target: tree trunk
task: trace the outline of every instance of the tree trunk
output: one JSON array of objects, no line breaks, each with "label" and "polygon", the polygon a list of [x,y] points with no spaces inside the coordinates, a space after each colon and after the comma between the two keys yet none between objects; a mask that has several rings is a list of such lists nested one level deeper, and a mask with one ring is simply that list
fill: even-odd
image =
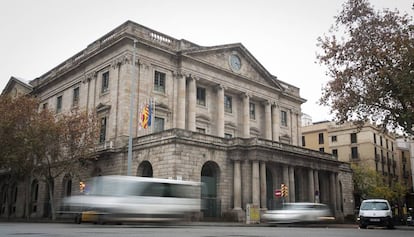
[{"label": "tree trunk", "polygon": [[50,209],[52,217],[52,220],[55,220],[56,218],[54,202],[54,197],[53,193],[54,185],[53,178],[49,178],[48,177],[47,182],[49,193],[49,197]]},{"label": "tree trunk", "polygon": [[31,183],[30,185],[31,176],[29,175],[24,178],[25,190],[24,201],[25,205],[24,210],[24,214],[23,214],[26,220],[29,220],[30,218],[30,201],[31,197],[30,193],[31,189]]}]

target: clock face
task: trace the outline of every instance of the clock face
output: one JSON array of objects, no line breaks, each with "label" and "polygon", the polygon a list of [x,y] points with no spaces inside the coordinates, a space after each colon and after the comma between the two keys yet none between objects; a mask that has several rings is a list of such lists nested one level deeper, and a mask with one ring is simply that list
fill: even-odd
[{"label": "clock face", "polygon": [[230,56],[229,61],[231,69],[235,71],[239,71],[241,67],[241,61],[239,57],[237,55],[233,54],[231,55]]}]

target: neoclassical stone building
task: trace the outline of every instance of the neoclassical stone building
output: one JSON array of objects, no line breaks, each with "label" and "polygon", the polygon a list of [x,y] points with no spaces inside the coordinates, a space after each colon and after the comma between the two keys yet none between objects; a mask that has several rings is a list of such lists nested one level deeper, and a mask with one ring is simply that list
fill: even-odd
[{"label": "neoclassical stone building", "polygon": [[[272,208],[281,201],[272,194],[283,183],[289,186],[288,202],[317,201],[330,205],[339,219],[353,213],[352,178],[349,164],[335,160],[331,155],[306,149],[301,147],[301,104],[306,101],[300,97],[298,88],[281,81],[267,71],[243,45],[238,43],[208,47],[201,46],[186,40],[178,40],[128,20],[72,57],[38,78],[30,81],[31,93],[42,100],[41,109],[46,108],[61,113],[76,108],[96,111],[101,123],[98,153],[98,158],[88,172],[81,175],[84,179],[96,175],[125,174],[132,169],[132,175],[200,181],[206,184],[200,196],[206,202],[202,217],[231,217],[240,221],[244,219],[245,204],[255,204],[263,210]],[[79,193],[78,181],[70,173],[55,181],[56,203],[62,197]],[[145,130],[139,127],[139,108],[150,100],[154,100],[151,126]],[[133,122],[132,133],[132,161],[128,162],[128,142],[131,105]],[[44,210],[38,210],[37,216],[44,216]],[[39,206],[44,195],[39,191]],[[17,207],[14,215],[20,215]]]}]

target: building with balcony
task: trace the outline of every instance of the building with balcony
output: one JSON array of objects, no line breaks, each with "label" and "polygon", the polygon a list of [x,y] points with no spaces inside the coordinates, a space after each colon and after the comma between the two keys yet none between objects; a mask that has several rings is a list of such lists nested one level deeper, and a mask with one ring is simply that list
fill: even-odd
[{"label": "building with balcony", "polygon": [[386,177],[389,183],[398,176],[399,172],[397,169],[397,155],[395,143],[395,136],[391,134],[382,132],[379,128],[370,124],[366,124],[361,127],[351,123],[337,125],[335,122],[325,121],[302,127],[302,146],[311,149],[329,153],[336,157],[340,161],[353,163],[374,169]]},{"label": "building with balcony", "polygon": [[[204,47],[183,39],[179,40],[133,22],[128,21],[91,44],[85,49],[29,83],[32,88],[30,93],[41,100],[40,110],[46,108],[60,114],[77,108],[96,112],[101,124],[98,148],[98,157],[90,169],[80,175],[81,179],[99,175],[127,175],[127,170],[133,170],[131,175],[199,181],[204,182],[207,188],[200,195],[207,205],[202,212],[202,218],[230,217],[239,221],[244,220],[246,204],[255,204],[262,210],[272,208],[281,201],[274,196],[274,191],[284,184],[288,185],[289,191],[288,201],[317,201],[329,204],[338,218],[353,214],[352,186],[352,176],[349,164],[333,158],[330,154],[318,152],[301,147],[301,104],[306,101],[300,97],[299,88],[282,81],[268,71],[241,43]],[[68,173],[55,182],[56,198],[79,193],[79,180],[72,174]],[[127,152],[129,133],[130,110],[132,113],[132,161],[129,165]],[[149,105],[150,109],[149,123],[143,125],[141,114],[142,108]],[[18,194],[15,203],[16,208],[11,215],[22,216],[22,210],[16,203],[23,202]],[[38,182],[39,195],[44,196],[42,184]],[[33,214],[39,216],[45,215],[42,209]],[[10,85],[2,94],[8,93],[14,89]]]},{"label": "building with balcony", "polygon": [[411,162],[412,152],[410,149],[410,143],[402,139],[398,139],[392,134],[385,132],[371,124],[365,124],[361,127],[351,123],[339,125],[334,122],[325,121],[314,123],[311,125],[302,127],[302,146],[314,150],[330,153],[340,161],[353,163],[362,166],[367,167],[383,175],[384,179],[389,186],[396,182],[403,184],[412,189],[412,167]]}]

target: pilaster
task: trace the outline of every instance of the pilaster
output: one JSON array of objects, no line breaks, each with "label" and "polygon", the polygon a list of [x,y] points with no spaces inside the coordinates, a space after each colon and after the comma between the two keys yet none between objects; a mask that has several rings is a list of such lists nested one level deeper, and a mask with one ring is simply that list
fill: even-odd
[{"label": "pilaster", "polygon": [[176,122],[177,128],[184,129],[186,128],[185,124],[186,118],[185,108],[186,102],[186,79],[185,75],[181,74],[177,74],[176,76],[177,84],[178,88],[177,89],[178,94],[177,97],[177,111]]},{"label": "pilaster", "polygon": [[221,85],[219,85],[216,87],[217,95],[217,136],[222,137],[224,137],[224,92],[225,88]]},{"label": "pilaster", "polygon": [[190,77],[188,81],[188,123],[187,125],[189,130],[192,131],[196,131],[196,99],[197,101],[196,94],[196,78],[192,77]]}]

